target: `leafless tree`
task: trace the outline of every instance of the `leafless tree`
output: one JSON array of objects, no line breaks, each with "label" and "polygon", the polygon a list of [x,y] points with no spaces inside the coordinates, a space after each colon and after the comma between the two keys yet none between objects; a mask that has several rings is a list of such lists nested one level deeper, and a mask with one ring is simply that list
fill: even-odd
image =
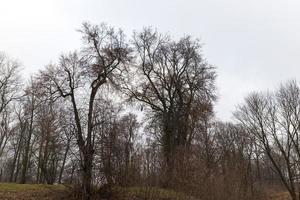
[{"label": "leafless tree", "polygon": [[[78,146],[80,150],[83,190],[83,199],[87,200],[91,199],[92,190],[91,189],[92,173],[94,152],[94,139],[95,137],[93,116],[95,99],[100,87],[109,82],[113,83],[121,72],[125,69],[125,65],[129,60],[129,55],[130,51],[125,41],[124,34],[120,31],[115,31],[114,29],[103,24],[99,26],[95,26],[85,23],[81,30],[84,46],[80,56],[76,53],[61,57],[60,62],[58,66],[50,66],[43,74],[46,80],[49,80],[50,82],[57,90],[52,93],[55,94],[55,93],[64,98],[71,103],[73,110],[74,118],[76,126],[77,140]],[[87,90],[89,91],[87,102],[88,107],[86,112],[82,109],[79,108],[79,88]],[[83,123],[83,118],[87,120]]]},{"label": "leafless tree", "polygon": [[20,64],[16,61],[8,57],[4,54],[0,54],[0,113],[4,110],[6,106],[18,97],[20,86],[19,76]]},{"label": "leafless tree", "polygon": [[22,156],[22,163],[21,178],[20,183],[26,183],[26,178],[29,165],[31,158],[32,149],[33,141],[32,143],[34,128],[34,121],[36,113],[36,109],[38,105],[37,95],[37,91],[36,89],[37,85],[32,81],[31,83],[25,91],[26,95],[24,103],[24,110],[25,118],[27,126],[26,125],[26,130],[23,134],[25,133],[26,135],[24,138],[24,152]]},{"label": "leafless tree", "polygon": [[113,192],[118,192],[127,187],[146,190],[144,199],[156,199],[152,192],[159,191],[161,187],[174,190],[174,194],[188,194],[188,199],[217,200],[246,200],[259,199],[265,182],[280,180],[290,193],[293,200],[300,197],[299,192],[300,152],[299,143],[300,89],[295,81],[282,85],[275,93],[253,93],[246,98],[244,105],[240,106],[235,114],[238,123],[217,122],[214,115],[216,69],[205,60],[201,52],[202,46],[199,40],[186,36],[176,40],[165,34],[161,34],[149,28],[134,33],[131,42],[127,41],[123,32],[102,24],[98,26],[84,23],[79,31],[82,35],[83,44],[81,50],[61,55],[57,63],[51,64],[31,78],[23,89],[18,80],[19,63],[0,54],[0,181],[47,184],[62,183],[72,184],[76,195],[85,200],[90,200],[99,194],[103,198],[109,198]]},{"label": "leafless tree", "polygon": [[299,143],[299,132],[300,96],[300,91],[299,87],[295,81],[291,81],[281,86],[275,93],[268,94],[260,93],[253,93],[245,99],[245,104],[239,107],[239,108],[235,115],[238,120],[247,128],[248,132],[256,138],[257,143],[263,150],[270,160],[273,166],[272,166],[279,176],[282,182],[290,194],[292,199],[297,199],[297,191],[299,192],[298,184],[299,182]]},{"label": "leafless tree", "polygon": [[9,138],[11,133],[10,128],[11,128],[9,123],[11,116],[10,118],[11,113],[10,108],[8,107],[12,102],[12,101],[17,99],[19,96],[20,90],[19,92],[20,87],[19,76],[20,64],[16,61],[10,58],[3,53],[1,53],[0,56],[0,127],[1,125],[0,134],[0,156],[1,156]]},{"label": "leafless tree", "polygon": [[163,147],[166,169],[166,185],[172,181],[174,164],[174,156],[177,147],[184,147],[189,145],[193,139],[193,125],[202,117],[207,115],[207,113],[212,113],[212,104],[215,99],[214,86],[215,73],[213,67],[206,62],[200,52],[201,46],[198,40],[194,40],[189,36],[181,38],[179,41],[172,41],[169,36],[160,34],[150,28],[146,28],[141,32],[134,34],[133,44],[136,56],[136,67],[132,70],[136,77],[130,86],[125,86],[125,91],[129,97],[138,101],[150,108],[151,117],[158,125],[161,130],[157,136]]}]

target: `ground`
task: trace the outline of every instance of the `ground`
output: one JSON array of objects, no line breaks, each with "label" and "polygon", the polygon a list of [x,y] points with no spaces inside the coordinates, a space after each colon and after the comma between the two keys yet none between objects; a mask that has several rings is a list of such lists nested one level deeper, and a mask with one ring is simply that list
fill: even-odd
[{"label": "ground", "polygon": [[3,200],[40,200],[44,199],[46,200],[50,200],[69,199],[67,198],[70,192],[68,188],[62,185],[53,185],[31,184],[7,184],[3,183],[1,184],[0,185],[0,199]]},{"label": "ground", "polygon": [[[12,184],[2,183],[0,186],[0,200],[64,200],[71,199],[70,197],[71,191],[70,187],[62,185],[54,185],[32,184]],[[142,199],[161,200],[197,200],[197,199],[187,195],[173,191],[156,188],[150,188],[133,187],[129,188],[114,188],[114,194],[112,199],[125,200],[138,200]],[[287,192],[274,192],[265,200],[289,200],[289,196]]]},{"label": "ground", "polygon": [[270,200],[290,200],[289,195],[289,193],[287,192],[280,192],[276,193],[270,195]]},{"label": "ground", "polygon": [[159,188],[149,187],[145,188],[141,187],[130,187],[128,188],[118,188],[116,192],[114,193],[118,194],[117,199],[120,200],[142,200],[146,199],[153,200],[199,200],[195,198],[186,194],[185,194],[171,190],[168,190]]},{"label": "ground", "polygon": [[[53,200],[70,199],[71,193],[71,188],[63,185],[54,185],[32,184],[14,184],[2,183],[0,186],[0,200]],[[171,190],[167,190],[156,188],[130,187],[132,188],[113,188],[114,193],[111,197],[112,199],[123,200],[139,200],[143,199],[160,200],[160,199],[165,200],[196,200],[196,199],[180,193]],[[100,194],[96,194],[98,200],[99,196],[103,197],[106,195]]]}]

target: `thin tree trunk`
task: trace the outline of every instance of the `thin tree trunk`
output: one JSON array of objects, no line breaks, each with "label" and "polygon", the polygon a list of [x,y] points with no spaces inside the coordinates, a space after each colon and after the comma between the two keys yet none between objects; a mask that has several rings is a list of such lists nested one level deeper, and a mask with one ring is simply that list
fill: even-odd
[{"label": "thin tree trunk", "polygon": [[22,172],[21,177],[21,184],[25,184],[26,182],[26,176],[28,167],[29,159],[30,146],[31,140],[33,129],[33,116],[34,112],[32,107],[31,109],[30,124],[29,130],[29,134],[27,139],[28,139],[26,144],[25,151],[25,156],[24,156]]},{"label": "thin tree trunk", "polygon": [[16,165],[17,169],[16,167],[16,172],[14,176],[16,176],[14,178],[14,182],[17,182],[18,177],[20,169],[20,161],[21,153],[19,152]]},{"label": "thin tree trunk", "polygon": [[66,161],[67,156],[70,146],[70,140],[68,140],[66,149],[64,155],[63,161],[60,172],[59,177],[58,183],[61,183],[62,177],[62,176],[64,169]]},{"label": "thin tree trunk", "polygon": [[21,145],[21,140],[23,136],[21,135],[18,141],[18,145],[13,159],[13,164],[10,176],[9,182],[12,182],[13,180],[14,174],[16,167],[17,162],[19,155],[19,153]]}]

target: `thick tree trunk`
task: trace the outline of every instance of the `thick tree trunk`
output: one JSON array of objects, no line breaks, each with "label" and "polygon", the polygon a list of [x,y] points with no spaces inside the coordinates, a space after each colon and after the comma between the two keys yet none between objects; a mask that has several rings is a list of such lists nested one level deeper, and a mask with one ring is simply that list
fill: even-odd
[{"label": "thick tree trunk", "polygon": [[83,144],[85,143],[81,141],[78,145],[82,147],[81,148],[83,155],[83,200],[91,200],[92,196],[92,172],[93,156],[94,152],[92,138],[93,127],[92,123],[94,103],[95,97],[99,87],[104,83],[105,79],[101,81],[97,80],[92,85],[92,90],[90,95],[89,106],[88,116],[87,125],[87,131],[86,144]]},{"label": "thick tree trunk", "polygon": [[164,187],[169,188],[171,187],[172,179],[173,179],[174,161],[174,140],[173,136],[172,125],[170,122],[170,117],[168,114],[165,118],[164,133],[163,143],[164,142],[163,148],[164,154],[164,166],[165,164],[164,170],[165,168],[164,175],[164,184],[163,182]]},{"label": "thick tree trunk", "polygon": [[84,154],[83,153],[83,158],[84,162],[83,163],[82,180],[83,193],[82,200],[91,200],[92,198],[92,170],[93,152],[91,151],[89,151]]}]

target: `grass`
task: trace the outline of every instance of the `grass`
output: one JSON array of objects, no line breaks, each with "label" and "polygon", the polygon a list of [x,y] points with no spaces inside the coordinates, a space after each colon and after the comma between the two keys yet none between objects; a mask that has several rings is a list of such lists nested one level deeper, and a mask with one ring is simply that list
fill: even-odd
[{"label": "grass", "polygon": [[[168,190],[159,188],[151,187],[131,187],[127,188],[118,188],[118,194],[122,194],[122,198],[118,198],[121,200],[133,200],[131,199],[138,200],[200,200],[193,197],[183,193],[177,192],[172,190]],[[264,200],[290,200],[289,194],[288,192],[280,191],[274,191],[270,194],[272,195],[267,195]]]},{"label": "grass", "polygon": [[129,187],[127,188],[117,188],[116,191],[119,197],[118,199],[125,200],[137,199],[156,200],[198,200],[194,198],[183,193],[177,192],[172,190],[168,190],[160,188],[150,187]]},{"label": "grass", "polygon": [[[70,199],[70,188],[63,185],[55,185],[33,184],[22,184],[4,183],[0,183],[0,200],[44,200],[51,200]],[[171,190],[164,189],[152,187],[118,187],[113,189],[113,199],[122,200],[184,200],[197,200],[185,194]],[[96,199],[98,198],[103,195],[101,195],[94,198]]]},{"label": "grass", "polygon": [[[22,184],[4,183],[0,183],[0,200],[65,200],[70,199],[70,188],[63,185],[56,185],[34,184]],[[198,199],[183,193],[165,189],[153,187],[117,187],[113,189],[113,194],[114,194],[112,199],[117,200],[198,200]],[[272,200],[289,200],[289,196],[287,192],[273,192],[265,199]]]},{"label": "grass", "polygon": [[69,199],[67,198],[69,194],[68,188],[62,185],[55,185],[33,184],[21,184],[5,183],[1,183],[0,186],[0,199],[11,200],[37,200],[41,199],[50,200]]},{"label": "grass", "polygon": [[279,193],[275,193],[271,195],[270,194],[270,199],[273,200],[290,200],[289,193],[287,192],[277,192]]}]

